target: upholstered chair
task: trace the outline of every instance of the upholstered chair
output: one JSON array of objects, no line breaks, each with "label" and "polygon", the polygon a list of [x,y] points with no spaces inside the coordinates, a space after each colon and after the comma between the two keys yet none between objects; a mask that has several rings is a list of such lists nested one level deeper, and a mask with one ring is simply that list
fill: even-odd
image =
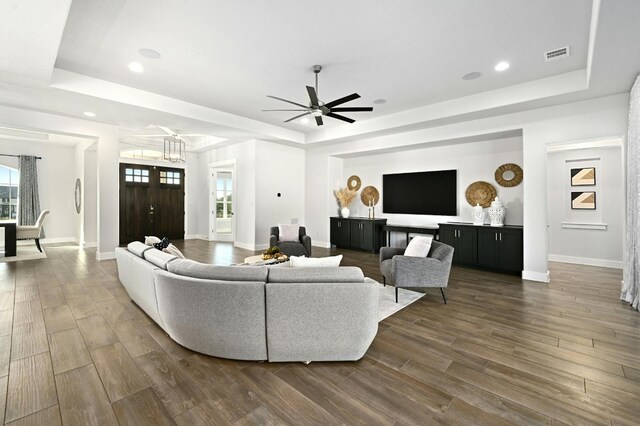
[{"label": "upholstered chair", "polygon": [[454,248],[438,241],[433,241],[427,257],[404,256],[405,248],[381,247],[379,258],[380,262],[380,269],[383,275],[383,281],[385,285],[388,283],[395,286],[396,303],[398,299],[398,288],[420,288],[433,287],[440,288],[444,303],[447,303],[443,288],[447,287],[453,258]]},{"label": "upholstered chair", "polygon": [[304,226],[299,226],[299,234],[298,241],[280,241],[279,236],[279,226],[270,227],[270,247],[278,246],[281,252],[289,256],[303,256],[311,257],[311,240],[310,236],[306,235],[306,230]]},{"label": "upholstered chair", "polygon": [[31,226],[16,226],[16,240],[22,240],[35,239],[36,246],[41,253],[42,249],[39,241],[44,221],[46,216],[50,213],[49,210],[43,210],[39,216],[35,224]]}]

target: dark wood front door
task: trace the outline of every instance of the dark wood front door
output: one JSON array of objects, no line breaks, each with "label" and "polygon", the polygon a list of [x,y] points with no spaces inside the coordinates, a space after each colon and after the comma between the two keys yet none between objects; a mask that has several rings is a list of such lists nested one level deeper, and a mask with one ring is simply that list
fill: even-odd
[{"label": "dark wood front door", "polygon": [[120,244],[126,244],[134,240],[143,241],[145,236],[152,235],[174,239],[184,239],[184,170],[172,168],[131,164],[120,164]]}]

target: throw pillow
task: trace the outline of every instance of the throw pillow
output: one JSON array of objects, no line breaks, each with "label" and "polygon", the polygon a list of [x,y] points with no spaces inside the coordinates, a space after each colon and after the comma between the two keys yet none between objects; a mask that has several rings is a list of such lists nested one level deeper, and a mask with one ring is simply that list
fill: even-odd
[{"label": "throw pillow", "polygon": [[336,267],[340,266],[343,255],[338,255],[334,256],[319,258],[307,258],[303,256],[300,257],[296,256],[290,256],[290,267]]},{"label": "throw pillow", "polygon": [[433,238],[433,236],[415,236],[409,243],[404,253],[404,256],[419,257],[426,257],[428,256]]},{"label": "throw pillow", "polygon": [[182,259],[185,259],[185,257],[181,251],[174,245],[170,243],[167,247],[162,250],[163,252],[177,256]]},{"label": "throw pillow", "polygon": [[299,225],[285,224],[278,224],[279,232],[279,240],[284,242],[288,241],[292,241],[296,242],[299,241]]},{"label": "throw pillow", "polygon": [[145,236],[145,239],[144,244],[151,246],[151,245],[162,242],[161,241],[160,238],[159,238],[155,236]]},{"label": "throw pillow", "polygon": [[161,241],[157,243],[153,244],[153,246],[157,249],[161,251],[169,246],[170,243],[167,237],[163,237]]}]

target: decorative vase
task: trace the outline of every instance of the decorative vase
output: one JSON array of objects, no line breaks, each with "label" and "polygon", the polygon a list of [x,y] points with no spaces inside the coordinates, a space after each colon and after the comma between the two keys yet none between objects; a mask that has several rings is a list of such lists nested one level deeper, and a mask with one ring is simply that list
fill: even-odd
[{"label": "decorative vase", "polygon": [[488,208],[488,212],[490,220],[490,225],[496,227],[500,227],[504,226],[504,221],[506,210],[502,203],[497,196],[493,202],[492,202],[490,207]]},{"label": "decorative vase", "polygon": [[340,211],[342,217],[344,218],[348,218],[350,213],[350,212],[349,208],[345,207],[343,207]]},{"label": "decorative vase", "polygon": [[473,221],[473,225],[480,226],[484,225],[484,211],[482,207],[477,202],[477,204],[473,209],[472,215]]}]

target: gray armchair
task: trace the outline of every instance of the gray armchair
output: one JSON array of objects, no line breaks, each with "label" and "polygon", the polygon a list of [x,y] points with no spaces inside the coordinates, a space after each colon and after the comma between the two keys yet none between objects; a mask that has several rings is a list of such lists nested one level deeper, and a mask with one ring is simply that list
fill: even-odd
[{"label": "gray armchair", "polygon": [[277,246],[280,248],[281,252],[289,256],[303,256],[311,257],[311,240],[310,236],[306,235],[306,230],[304,226],[299,227],[299,241],[279,241],[279,226],[270,228],[271,235],[270,236],[270,247]]},{"label": "gray armchair", "polygon": [[445,304],[447,303],[443,288],[447,287],[453,258],[454,248],[438,241],[433,241],[427,258],[404,256],[404,248],[383,247],[380,251],[380,269],[383,275],[383,284],[388,283],[395,286],[396,303],[398,300],[398,288],[410,288],[439,287]]}]

